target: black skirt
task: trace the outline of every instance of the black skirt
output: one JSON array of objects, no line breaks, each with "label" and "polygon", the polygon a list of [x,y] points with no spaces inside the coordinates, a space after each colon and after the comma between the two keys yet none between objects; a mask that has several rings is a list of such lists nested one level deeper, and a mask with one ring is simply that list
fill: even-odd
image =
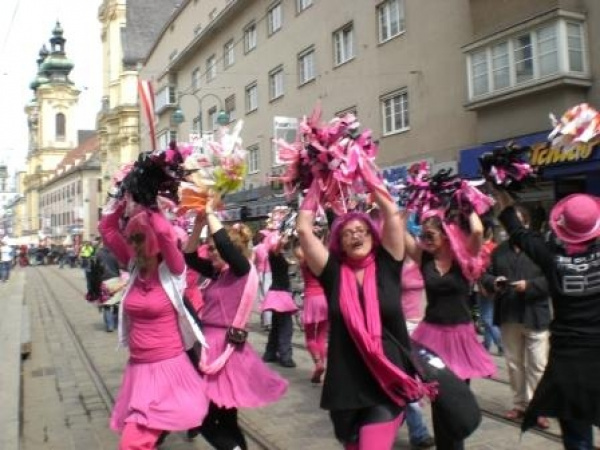
[{"label": "black skirt", "polygon": [[551,349],[548,364],[526,412],[522,425],[523,432],[535,425],[538,417],[553,417],[570,420],[575,420],[595,425],[600,427],[600,347],[584,348],[570,347],[572,348]]}]

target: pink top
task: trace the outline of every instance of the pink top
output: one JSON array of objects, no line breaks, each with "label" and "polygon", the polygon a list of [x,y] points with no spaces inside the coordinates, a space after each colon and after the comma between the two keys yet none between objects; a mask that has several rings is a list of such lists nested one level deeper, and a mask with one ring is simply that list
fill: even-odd
[{"label": "pink top", "polygon": [[305,264],[301,264],[300,266],[304,283],[304,293],[305,297],[314,296],[320,296],[324,295],[323,288],[318,280]]},{"label": "pink top", "polygon": [[401,303],[404,315],[406,320],[415,321],[421,321],[424,315],[424,281],[420,270],[418,266],[414,261],[405,260],[403,266],[401,279],[402,283]]},{"label": "pink top", "polygon": [[238,277],[230,270],[223,270],[217,280],[211,281],[203,293],[205,304],[202,313],[202,319],[205,326],[214,326],[227,328],[232,324],[236,314],[248,276]]},{"label": "pink top", "polygon": [[126,316],[129,321],[129,348],[131,361],[146,363],[168,359],[178,356],[184,351],[182,339],[179,329],[177,313],[167,294],[164,290],[159,279],[158,270],[143,283],[139,277],[135,279],[134,283],[124,301],[124,305]]},{"label": "pink top", "polygon": [[268,252],[267,244],[263,242],[258,244],[254,248],[254,263],[257,270],[259,274],[271,272],[271,269],[269,265]]},{"label": "pink top", "polygon": [[199,313],[202,308],[204,303],[202,295],[198,283],[200,277],[199,273],[193,270],[188,269],[186,272],[186,283],[187,287],[185,288],[184,293],[185,297],[189,299],[192,306],[196,313]]}]

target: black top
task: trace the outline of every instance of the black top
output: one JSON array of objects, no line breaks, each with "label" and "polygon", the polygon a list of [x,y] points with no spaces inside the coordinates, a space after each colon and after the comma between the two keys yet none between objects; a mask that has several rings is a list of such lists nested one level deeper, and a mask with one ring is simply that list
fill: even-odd
[{"label": "black top", "polygon": [[421,259],[421,271],[424,279],[427,302],[425,312],[424,321],[429,323],[446,325],[461,324],[471,322],[472,318],[469,306],[470,284],[463,274],[458,263],[454,260],[449,270],[444,276],[437,270],[433,256],[427,252],[423,252]]},{"label": "black top", "polygon": [[[251,266],[249,261],[231,241],[225,229],[221,229],[212,235],[215,246],[221,257],[229,266],[232,272],[238,277],[242,277],[250,272]],[[196,251],[189,253],[184,253],[185,261],[187,266],[198,272],[202,275],[208,278],[215,279],[219,277],[219,271],[215,269],[212,263],[209,259],[199,257]]]},{"label": "black top", "polygon": [[503,276],[510,281],[527,280],[527,285],[525,292],[519,293],[510,287],[495,293],[494,324],[499,325],[507,323],[516,323],[523,324],[526,328],[539,331],[548,329],[551,317],[547,280],[539,267],[522,251],[512,245],[512,241],[505,241],[496,247],[492,253],[490,263],[481,280],[483,287],[489,292],[494,292],[494,281],[496,277]]},{"label": "black top", "polygon": [[512,206],[502,211],[499,218],[514,242],[539,266],[547,278],[554,311],[554,319],[550,325],[552,347],[568,348],[575,345],[579,347],[600,347],[600,245],[594,243],[585,252],[567,256],[561,245],[553,240],[547,242],[541,234],[534,232],[523,227]]},{"label": "black top", "polygon": [[269,251],[268,255],[269,263],[271,268],[272,280],[270,290],[281,291],[290,291],[290,287],[289,264],[285,257],[282,253],[277,253]]},{"label": "black top", "polygon": [[[390,403],[391,399],[385,394],[365,364],[348,331],[341,313],[339,301],[341,274],[341,263],[331,254],[319,279],[324,289],[329,308],[329,321],[330,325],[328,355],[328,366],[322,392],[321,407],[328,410],[337,410],[356,409]],[[405,358],[395,342],[385,336],[389,333],[409,351],[410,344],[400,303],[401,286],[400,275],[403,261],[396,261],[384,248],[380,247],[376,251],[376,268],[377,288],[382,326],[388,333],[383,333],[382,341],[385,354],[391,362],[409,374],[413,373],[411,364]]]},{"label": "black top", "polygon": [[102,273],[102,281],[105,281],[111,278],[115,278],[120,276],[120,270],[118,261],[111,251],[106,247],[102,246],[97,251],[95,257],[100,264],[103,270]]}]

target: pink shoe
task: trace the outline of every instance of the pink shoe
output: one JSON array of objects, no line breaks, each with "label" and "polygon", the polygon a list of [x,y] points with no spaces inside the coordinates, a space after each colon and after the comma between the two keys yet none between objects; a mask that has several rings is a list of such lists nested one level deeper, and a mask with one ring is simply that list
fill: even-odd
[{"label": "pink shoe", "polygon": [[325,368],[323,364],[319,362],[318,362],[311,378],[311,383],[316,384],[320,384],[321,382],[321,378],[325,370]]}]

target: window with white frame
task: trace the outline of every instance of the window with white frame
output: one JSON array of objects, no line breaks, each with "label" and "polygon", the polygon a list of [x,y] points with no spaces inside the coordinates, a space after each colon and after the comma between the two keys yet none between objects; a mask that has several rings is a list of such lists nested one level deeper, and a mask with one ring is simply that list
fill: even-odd
[{"label": "window with white frame", "polygon": [[335,66],[340,65],[354,58],[354,30],[353,25],[351,22],[333,33],[334,54]]},{"label": "window with white frame", "polygon": [[409,116],[408,93],[406,89],[403,89],[382,97],[381,102],[383,121],[383,134],[387,135],[404,131],[409,130]]},{"label": "window with white frame", "polygon": [[214,106],[210,108],[207,110],[208,116],[209,129],[212,131],[216,129],[217,123],[217,108],[218,107]]},{"label": "window with white frame", "polygon": [[217,70],[216,55],[213,54],[213,55],[208,58],[206,62],[206,76],[207,82],[209,82],[215,79],[217,74]]},{"label": "window with white frame", "polygon": [[224,45],[223,58],[223,62],[224,68],[227,68],[233,65],[235,61],[234,45],[234,41],[235,40],[231,39]]},{"label": "window with white frame", "polygon": [[257,45],[257,33],[256,24],[253,22],[249,24],[244,28],[244,52],[247,53],[255,49]]},{"label": "window with white frame", "polygon": [[247,148],[247,155],[248,173],[253,174],[258,173],[260,169],[260,154],[258,145],[254,145]]},{"label": "window with white frame", "polygon": [[312,6],[313,2],[313,0],[296,0],[296,7],[297,13],[299,13],[305,10],[311,6]]},{"label": "window with white frame", "polygon": [[246,114],[257,110],[258,106],[258,90],[257,83],[253,82],[245,87],[245,106]]},{"label": "window with white frame", "polygon": [[159,149],[163,149],[168,148],[170,142],[177,142],[178,139],[176,130],[165,130],[158,134],[158,147]]},{"label": "window with white frame", "polygon": [[467,55],[470,99],[504,92],[522,86],[526,86],[542,82],[545,78],[561,75],[585,76],[587,71],[586,45],[583,22],[561,18],[524,32],[520,32],[511,37],[471,50]]},{"label": "window with white frame", "polygon": [[197,67],[192,71],[191,78],[191,86],[194,91],[198,90],[200,86],[200,76],[201,76],[199,67]]},{"label": "window with white frame", "polygon": [[404,0],[386,0],[377,7],[378,22],[379,28],[379,42],[382,43],[387,41],[397,36],[405,31]]},{"label": "window with white frame", "polygon": [[283,96],[284,92],[284,77],[283,66],[279,66],[269,72],[269,99],[274,100]]},{"label": "window with white frame", "polygon": [[236,101],[235,94],[232,94],[226,98],[224,103],[225,111],[228,115],[229,119],[230,122],[236,120]]},{"label": "window with white frame", "polygon": [[315,62],[315,51],[313,46],[299,53],[298,58],[298,67],[299,85],[302,85],[310,81],[315,79],[316,75]]},{"label": "window with white frame", "polygon": [[269,36],[280,30],[282,26],[283,12],[281,3],[276,3],[270,7],[267,14],[267,18],[268,34]]}]

